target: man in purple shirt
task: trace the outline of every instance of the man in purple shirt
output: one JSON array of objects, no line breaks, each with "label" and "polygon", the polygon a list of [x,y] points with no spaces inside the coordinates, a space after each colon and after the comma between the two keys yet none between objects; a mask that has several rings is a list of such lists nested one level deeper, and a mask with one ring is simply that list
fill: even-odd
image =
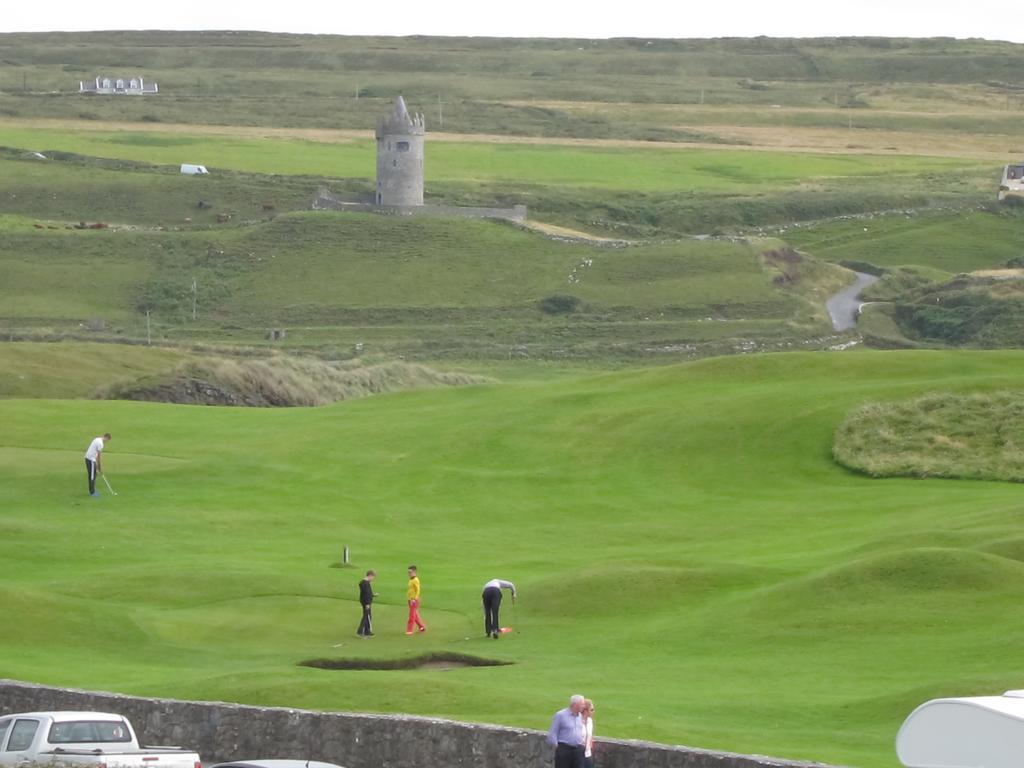
[{"label": "man in purple shirt", "polygon": [[584,696],[576,694],[571,697],[570,706],[555,713],[547,738],[548,743],[555,746],[554,764],[555,768],[582,768],[584,753],[584,730],[582,720],[580,715],[585,701]]}]

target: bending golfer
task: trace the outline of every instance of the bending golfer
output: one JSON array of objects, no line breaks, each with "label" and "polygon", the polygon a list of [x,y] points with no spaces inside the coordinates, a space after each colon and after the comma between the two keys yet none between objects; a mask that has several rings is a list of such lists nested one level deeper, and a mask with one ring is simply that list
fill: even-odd
[{"label": "bending golfer", "polygon": [[420,582],[417,575],[417,567],[411,564],[408,568],[409,580],[407,590],[407,600],[409,608],[409,615],[407,623],[406,635],[412,635],[414,626],[418,627],[419,632],[425,632],[426,628],[419,615],[420,595],[421,591]]},{"label": "bending golfer", "polygon": [[95,485],[97,474],[102,472],[101,457],[106,442],[112,438],[110,432],[95,438],[90,444],[85,455],[85,461],[88,477],[89,496],[96,497],[100,495],[95,489]]},{"label": "bending golfer", "polygon": [[485,635],[498,640],[501,627],[499,620],[499,611],[502,598],[502,589],[509,589],[514,604],[516,596],[516,586],[511,582],[498,579],[492,579],[485,584],[482,595],[482,600],[485,619]]},{"label": "bending golfer", "polygon": [[372,583],[375,577],[375,573],[372,569],[367,571],[364,578],[359,583],[359,600],[362,607],[362,618],[357,631],[357,635],[361,637],[366,637],[373,636],[371,610],[373,599],[377,594],[372,590]]}]

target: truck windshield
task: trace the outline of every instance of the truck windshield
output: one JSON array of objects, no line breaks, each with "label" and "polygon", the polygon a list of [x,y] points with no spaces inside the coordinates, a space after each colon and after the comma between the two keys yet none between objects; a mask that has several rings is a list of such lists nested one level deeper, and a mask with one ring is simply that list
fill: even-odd
[{"label": "truck windshield", "polygon": [[48,740],[50,744],[101,743],[131,742],[131,735],[124,721],[68,721],[51,724]]}]

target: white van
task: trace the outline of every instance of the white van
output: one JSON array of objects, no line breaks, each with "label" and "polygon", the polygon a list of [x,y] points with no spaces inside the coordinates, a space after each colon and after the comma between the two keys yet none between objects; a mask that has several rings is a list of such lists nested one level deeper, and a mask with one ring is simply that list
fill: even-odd
[{"label": "white van", "polygon": [[188,164],[181,164],[180,173],[188,175],[200,175],[209,173],[204,165]]}]

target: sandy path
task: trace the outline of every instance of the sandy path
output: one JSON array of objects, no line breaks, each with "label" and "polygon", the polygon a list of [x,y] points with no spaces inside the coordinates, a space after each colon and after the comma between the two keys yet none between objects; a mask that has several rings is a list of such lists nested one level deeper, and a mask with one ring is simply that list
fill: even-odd
[{"label": "sandy path", "polygon": [[586,232],[565,227],[532,220],[527,220],[520,223],[527,228],[554,237],[560,237],[597,243],[620,243],[629,242],[621,239],[596,236]]},{"label": "sandy path", "polygon": [[[738,141],[744,144],[726,144],[710,142],[658,142],[624,139],[572,138],[429,132],[429,142],[436,142],[577,147],[741,151],[780,151],[821,154],[881,154],[955,157],[1004,162],[1016,161],[1024,151],[1024,143],[1019,149],[1012,146],[1015,142],[1004,136],[885,131],[864,129],[838,129],[720,125],[676,125],[675,127],[720,137],[726,141]],[[87,132],[116,132],[193,135],[247,138],[294,139],[327,143],[344,143],[374,140],[374,131],[306,128],[294,128],[102,121],[81,121],[58,119],[5,119],[3,123],[12,127]]]}]

